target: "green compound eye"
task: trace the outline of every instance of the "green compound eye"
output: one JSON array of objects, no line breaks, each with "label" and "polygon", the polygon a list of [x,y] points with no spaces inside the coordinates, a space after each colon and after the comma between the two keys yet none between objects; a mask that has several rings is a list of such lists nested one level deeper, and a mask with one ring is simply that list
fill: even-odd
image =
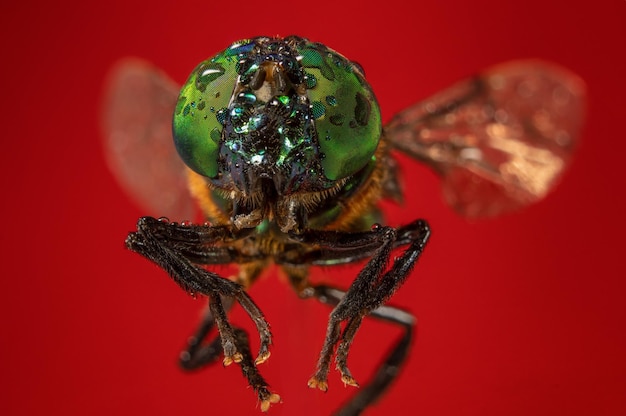
[{"label": "green compound eye", "polygon": [[237,42],[214,57],[201,63],[192,73],[181,91],[174,115],[173,132],[176,148],[183,161],[194,171],[210,179],[218,186],[230,183],[243,190],[252,190],[258,178],[271,177],[279,191],[286,194],[304,190],[330,189],[335,181],[356,174],[371,162],[379,142],[382,129],[380,111],[374,95],[358,67],[341,55],[323,45],[293,36],[284,39],[261,37]]},{"label": "green compound eye", "polygon": [[304,69],[307,77],[305,82],[318,137],[320,149],[324,156],[321,162],[326,177],[331,180],[337,180],[354,174],[368,163],[374,154],[380,138],[382,127],[379,107],[371,90],[357,66],[338,53],[329,49],[323,45],[307,42],[297,48],[302,58],[300,62]]},{"label": "green compound eye", "polygon": [[218,162],[219,144],[226,112],[238,77],[237,66],[240,59],[247,54],[254,43],[246,40],[235,43],[221,53],[197,66],[181,89],[173,120],[173,135],[176,148],[183,161],[194,171],[204,176],[212,178],[218,175]]}]

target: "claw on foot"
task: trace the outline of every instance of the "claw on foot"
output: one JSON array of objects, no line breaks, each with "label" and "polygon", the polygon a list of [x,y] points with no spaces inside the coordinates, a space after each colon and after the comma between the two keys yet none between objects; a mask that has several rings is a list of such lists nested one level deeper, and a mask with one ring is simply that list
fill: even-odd
[{"label": "claw on foot", "polygon": [[261,401],[261,403],[260,408],[262,412],[267,412],[272,404],[275,404],[280,402],[281,400],[280,396],[278,394],[272,393],[266,399]]},{"label": "claw on foot", "polygon": [[269,351],[265,351],[265,352],[259,354],[255,361],[255,365],[258,365],[263,363],[269,358],[271,354]]},{"label": "claw on foot", "polygon": [[328,384],[326,380],[321,380],[316,377],[312,377],[308,382],[308,387],[313,388],[317,388],[325,393],[328,389]]},{"label": "claw on foot", "polygon": [[359,385],[353,377],[349,375],[343,374],[345,375],[342,375],[341,379],[345,386],[349,386],[348,385],[355,387],[359,387]]},{"label": "claw on foot", "polygon": [[231,356],[226,356],[223,361],[223,365],[225,366],[229,366],[230,365],[234,362],[236,363],[240,363],[243,359],[243,355],[241,353],[237,352]]}]

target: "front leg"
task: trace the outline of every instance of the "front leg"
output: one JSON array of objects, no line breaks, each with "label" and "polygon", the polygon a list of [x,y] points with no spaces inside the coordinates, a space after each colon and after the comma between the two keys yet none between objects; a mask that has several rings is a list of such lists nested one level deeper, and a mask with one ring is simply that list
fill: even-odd
[{"label": "front leg", "polygon": [[[309,386],[325,391],[328,386],[327,381],[330,363],[336,347],[336,365],[345,384],[357,386],[357,382],[352,376],[347,366],[347,358],[352,341],[364,316],[382,306],[397,290],[404,282],[424,249],[430,235],[430,228],[424,220],[419,220],[398,229],[390,227],[375,226],[370,233],[344,233],[320,231],[305,232],[295,238],[305,242],[309,240],[321,243],[323,247],[318,253],[317,264],[323,264],[325,260],[332,261],[340,260],[342,253],[353,256],[360,247],[362,252],[373,256],[354,281],[344,296],[331,313],[324,342],[314,375],[309,381]],[[388,270],[389,259],[394,247],[406,244],[410,245],[393,263]],[[342,332],[341,325],[345,321],[345,326]]]},{"label": "front leg", "polygon": [[[240,364],[251,386],[256,390],[260,400],[262,409],[267,410],[270,404],[279,400],[278,396],[270,394],[264,381],[260,377],[247,377],[259,373],[250,370],[251,366],[262,363],[269,357],[269,346],[271,342],[271,334],[269,326],[258,306],[254,303],[241,284],[231,281],[200,267],[199,264],[219,264],[224,263],[254,261],[259,259],[245,257],[231,249],[216,244],[224,241],[238,239],[237,235],[228,227],[213,227],[206,225],[181,225],[144,216],[138,221],[137,231],[129,234],[125,243],[129,249],[140,254],[163,268],[180,287],[191,293],[199,293],[209,297],[210,317],[218,329],[224,354],[224,366],[236,362]],[[239,303],[255,323],[260,337],[260,348],[256,360],[252,361],[249,351],[247,336],[231,326],[226,315],[223,299],[233,299]]]},{"label": "front leg", "polygon": [[[219,334],[212,340],[206,343],[203,342],[215,325],[215,320],[209,306],[203,317],[202,321],[195,334],[189,338],[187,346],[180,356],[180,367],[187,371],[193,371],[217,361],[223,350],[221,339]],[[281,399],[279,395],[270,391],[269,386],[260,373],[252,356],[246,331],[240,328],[233,327],[234,338],[237,343],[237,348],[240,359],[238,363],[244,376],[247,380],[250,387],[254,389],[260,401],[261,411],[267,411],[271,404],[278,403]],[[224,301],[225,310],[229,310],[233,300],[227,297]]]},{"label": "front leg", "polygon": [[[404,333],[393,345],[388,354],[376,368],[374,377],[370,380],[333,415],[337,416],[355,416],[361,414],[361,412],[380,398],[395,379],[407,357],[415,329],[416,319],[409,313],[397,308],[385,305],[373,310],[369,316],[400,326]],[[322,285],[311,288],[315,297],[322,302],[335,307],[345,295],[345,292],[329,286]]]}]

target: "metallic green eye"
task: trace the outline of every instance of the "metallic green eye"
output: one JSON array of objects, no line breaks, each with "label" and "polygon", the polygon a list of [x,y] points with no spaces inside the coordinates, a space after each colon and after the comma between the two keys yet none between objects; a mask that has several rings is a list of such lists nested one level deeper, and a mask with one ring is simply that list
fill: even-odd
[{"label": "metallic green eye", "polygon": [[225,116],[238,77],[237,68],[239,60],[248,52],[248,48],[254,44],[247,41],[239,41],[214,57],[201,63],[192,73],[182,88],[179,97],[174,116],[173,127],[173,134],[176,148],[182,159],[192,170],[206,177],[215,177],[218,173],[218,162],[219,144],[222,133]]},{"label": "metallic green eye", "polygon": [[336,181],[354,175],[372,162],[382,131],[380,112],[377,102],[359,67],[326,46],[293,36],[284,39],[261,37],[238,42],[214,57],[201,63],[193,72],[181,90],[174,117],[173,132],[176,147],[183,161],[194,171],[210,179],[215,186],[227,189],[234,187],[245,193],[255,192],[260,179],[271,178],[279,194],[332,188]]},{"label": "metallic green eye", "polygon": [[380,138],[382,127],[379,107],[371,90],[358,67],[341,55],[323,45],[307,42],[297,48],[302,58],[300,62],[306,73],[307,94],[309,99],[318,137],[320,149],[324,156],[321,162],[326,177],[332,181],[352,175],[369,163],[374,154]]}]

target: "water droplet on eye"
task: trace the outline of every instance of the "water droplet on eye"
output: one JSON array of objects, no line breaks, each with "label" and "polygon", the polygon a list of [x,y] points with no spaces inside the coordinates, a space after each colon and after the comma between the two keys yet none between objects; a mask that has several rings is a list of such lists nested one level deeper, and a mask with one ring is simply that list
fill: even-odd
[{"label": "water droplet on eye", "polygon": [[216,80],[220,77],[225,73],[225,68],[221,64],[217,63],[206,63],[201,65],[198,71],[195,84],[197,89],[203,93],[206,89],[208,84]]},{"label": "water droplet on eye", "polygon": [[231,109],[230,113],[231,117],[239,118],[245,113],[245,109],[243,107],[239,106],[235,106]]},{"label": "water droplet on eye", "polygon": [[184,227],[189,227],[193,225],[191,221],[189,220],[185,220],[181,221],[180,225]]},{"label": "water droplet on eye", "polygon": [[324,115],[326,110],[324,106],[321,102],[317,101],[316,101],[311,104],[311,111],[314,118],[317,119],[323,116]]},{"label": "water droplet on eye", "polygon": [[164,217],[160,217],[156,220],[162,223],[168,223],[170,222],[169,218],[162,216]]},{"label": "water droplet on eye", "polygon": [[325,99],[328,105],[333,106],[333,107],[337,105],[337,100],[335,96],[331,95],[328,96],[327,95]]},{"label": "water droplet on eye", "polygon": [[305,75],[304,81],[307,89],[311,89],[315,87],[317,85],[317,81],[316,77],[313,74],[307,73]]},{"label": "water droplet on eye", "polygon": [[243,92],[245,93],[240,93],[238,96],[239,99],[247,103],[252,103],[256,102],[256,95],[253,94],[249,92]]},{"label": "water droplet on eye", "polygon": [[219,123],[223,125],[225,122],[227,117],[228,109],[226,108],[221,108],[216,114],[216,118]]},{"label": "water droplet on eye", "polygon": [[378,231],[383,227],[378,223],[374,223],[371,227],[371,231]]}]

